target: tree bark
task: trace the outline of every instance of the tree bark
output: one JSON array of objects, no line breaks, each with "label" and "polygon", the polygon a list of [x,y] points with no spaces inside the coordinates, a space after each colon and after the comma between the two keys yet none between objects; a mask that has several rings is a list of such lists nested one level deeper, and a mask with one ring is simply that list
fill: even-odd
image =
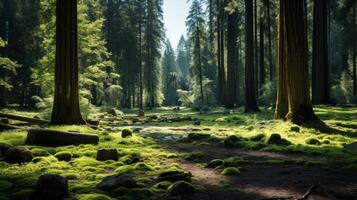
[{"label": "tree bark", "polygon": [[306,35],[307,33],[304,18],[304,3],[302,0],[296,1],[286,0],[285,9],[285,20],[286,46],[286,60],[287,62],[286,73],[288,93],[289,111],[286,118],[296,124],[301,124],[310,121],[316,121],[318,119],[314,113],[310,97],[310,86],[308,68],[308,58],[307,39]]},{"label": "tree bark", "polygon": [[230,109],[234,109],[236,102],[237,104],[237,93],[236,95],[237,89],[237,78],[236,78],[238,75],[236,71],[238,63],[237,41],[238,33],[238,11],[236,10],[235,12],[228,15],[227,39],[227,58],[228,56],[227,65],[227,98],[226,107]]},{"label": "tree bark", "polygon": [[271,15],[270,10],[271,12],[270,6],[270,2],[269,0],[265,0],[267,1],[266,6],[267,6],[268,24],[267,22],[268,28],[267,26],[268,32],[268,37],[269,53],[269,68],[270,73],[269,78],[270,76],[270,81],[273,81],[274,77],[274,69],[272,57],[272,46],[271,29]]},{"label": "tree bark", "polygon": [[278,41],[278,84],[277,95],[276,110],[275,117],[278,119],[285,119],[286,116],[288,112],[288,94],[286,82],[287,82],[286,77],[286,51],[285,24],[285,5],[286,1],[284,0],[280,0],[279,3],[279,20]]},{"label": "tree bark", "polygon": [[217,47],[218,67],[218,100],[220,104],[224,104],[225,102],[226,97],[225,90],[226,86],[225,75],[224,46],[224,5],[223,0],[217,0]]},{"label": "tree bark", "polygon": [[245,72],[245,112],[254,112],[259,111],[256,100],[256,91],[254,61],[254,47],[253,20],[253,2],[250,0],[245,0],[245,7],[246,11],[245,13],[246,25],[245,29],[246,41]]},{"label": "tree bark", "polygon": [[357,27],[356,20],[356,3],[353,7],[353,29],[354,33],[353,35],[354,39],[352,40],[353,42],[353,57],[352,55],[353,63],[353,93],[356,97],[357,93],[357,78],[356,61],[357,45],[356,38],[357,30],[356,25]]},{"label": "tree bark", "polygon": [[314,22],[313,27],[314,25],[313,34],[313,53],[312,76],[312,102],[315,104],[325,104],[330,103],[329,78],[328,52],[328,43],[327,20],[327,0],[314,0]]},{"label": "tree bark", "polygon": [[55,75],[55,91],[53,108],[51,120],[51,124],[59,125],[76,124],[85,124],[80,112],[79,99],[78,72],[78,44],[77,9],[77,0],[69,0],[63,1],[57,0],[56,9],[56,42]]},{"label": "tree bark", "polygon": [[259,67],[259,82],[260,94],[262,94],[262,93],[261,89],[264,87],[266,75],[265,70],[265,61],[264,57],[265,53],[264,38],[264,27],[263,20],[261,17],[260,22],[260,42],[259,40],[260,46],[259,44],[260,51],[259,58],[260,56]]}]

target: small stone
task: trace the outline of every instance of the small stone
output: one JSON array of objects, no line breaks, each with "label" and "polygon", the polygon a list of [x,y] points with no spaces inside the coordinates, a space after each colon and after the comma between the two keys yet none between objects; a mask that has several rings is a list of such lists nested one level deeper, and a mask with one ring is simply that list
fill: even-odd
[{"label": "small stone", "polygon": [[122,138],[125,138],[133,135],[131,134],[133,133],[131,129],[123,129],[121,134]]},{"label": "small stone", "polygon": [[170,194],[174,196],[181,195],[189,195],[195,192],[196,190],[196,188],[191,184],[187,182],[183,181],[180,181],[176,182],[168,188]]},{"label": "small stone", "polygon": [[314,145],[321,145],[321,143],[318,139],[312,138],[308,139],[306,141],[307,144]]},{"label": "small stone", "polygon": [[118,159],[118,153],[117,149],[101,149],[97,151],[97,155],[96,159],[99,161],[113,160],[117,161]]},{"label": "small stone", "polygon": [[192,174],[190,172],[186,173],[181,171],[168,171],[160,174],[157,178],[158,181],[168,181],[172,182],[181,181],[186,181],[190,182]]},{"label": "small stone", "polygon": [[215,160],[211,160],[207,165],[206,168],[216,168],[216,167],[224,165],[224,161],[220,159],[213,159]]},{"label": "small stone", "polygon": [[36,184],[35,194],[36,198],[36,199],[43,200],[53,199],[55,200],[64,199],[68,194],[68,183],[67,179],[59,175],[53,174],[45,174],[41,176],[40,176]]},{"label": "small stone", "polygon": [[14,146],[16,147],[12,147],[7,150],[4,157],[4,160],[9,163],[21,163],[30,162],[33,158],[32,152],[26,148],[21,146]]},{"label": "small stone", "polygon": [[134,179],[131,175],[124,173],[121,174],[109,176],[103,179],[96,187],[98,189],[105,191],[110,191],[116,189],[120,187],[130,188],[134,188],[138,186],[137,182]]},{"label": "small stone", "polygon": [[291,132],[300,132],[300,127],[296,126],[292,126],[290,129]]},{"label": "small stone", "polygon": [[201,121],[198,119],[194,121],[193,124],[193,125],[197,126],[201,125]]},{"label": "small stone", "polygon": [[67,151],[62,151],[64,152],[59,152],[54,155],[59,161],[67,161],[67,162],[71,160],[73,156],[72,153],[71,153]]},{"label": "small stone", "polygon": [[277,145],[287,146],[291,144],[291,142],[285,139],[282,139],[280,135],[278,134],[272,134],[269,139],[268,142],[268,144]]},{"label": "small stone", "polygon": [[230,135],[232,136],[229,136],[225,139],[223,143],[226,148],[232,148],[236,147],[238,141],[239,142],[243,140],[239,137],[234,135]]}]

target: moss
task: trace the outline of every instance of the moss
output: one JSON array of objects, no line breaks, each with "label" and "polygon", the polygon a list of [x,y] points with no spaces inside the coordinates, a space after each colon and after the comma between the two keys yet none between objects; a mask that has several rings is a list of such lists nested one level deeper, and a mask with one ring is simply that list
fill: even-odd
[{"label": "moss", "polygon": [[114,199],[106,195],[102,194],[80,194],[79,196],[78,194],[76,199],[79,200],[114,200]]},{"label": "moss", "polygon": [[62,175],[69,180],[74,180],[78,179],[79,176],[78,173],[73,172],[71,173],[66,173]]},{"label": "moss", "polygon": [[171,182],[167,181],[162,181],[154,185],[154,188],[165,190],[166,190],[173,184]]},{"label": "moss", "polygon": [[306,144],[313,145],[321,145],[321,143],[318,139],[314,138],[310,138],[306,140]]},{"label": "moss", "polygon": [[49,164],[48,165],[55,162],[58,162],[57,158],[53,156],[49,156],[45,157],[36,157],[32,159],[32,162],[35,163],[39,163],[41,162],[45,164]]},{"label": "moss", "polygon": [[184,158],[189,161],[199,162],[201,159],[205,157],[205,154],[203,152],[199,152],[198,151],[194,152],[191,153],[187,154],[186,154]]},{"label": "moss", "polygon": [[142,162],[138,162],[140,163],[136,163],[134,167],[135,167],[136,170],[150,171],[154,171],[152,170],[156,169],[152,166]]},{"label": "moss", "polygon": [[265,134],[261,134],[263,133],[259,134],[253,136],[248,139],[251,141],[263,141],[265,138]]},{"label": "moss", "polygon": [[227,176],[240,174],[240,172],[239,168],[235,167],[229,167],[225,168],[222,172],[223,175],[227,175]]},{"label": "moss", "polygon": [[54,156],[60,161],[70,161],[72,159],[73,155],[71,152],[67,151],[63,151],[56,153]]},{"label": "moss", "polygon": [[14,184],[8,181],[0,180],[0,191],[2,191],[10,189],[13,185]]},{"label": "moss", "polygon": [[126,166],[121,166],[116,169],[115,172],[116,173],[120,174],[121,173],[135,171],[136,168],[134,166],[130,165],[124,165]]},{"label": "moss", "polygon": [[237,147],[239,141],[240,143],[242,140],[241,138],[235,135],[230,135],[232,136],[228,136],[223,142],[224,146],[227,148],[233,148]]},{"label": "moss", "polygon": [[32,154],[35,156],[46,156],[50,155],[50,153],[43,149],[37,148],[33,148],[35,149],[31,149]]},{"label": "moss", "polygon": [[17,192],[11,194],[10,197],[16,199],[26,199],[31,196],[34,192],[34,190],[30,189],[24,189],[22,190],[21,190]]},{"label": "moss", "polygon": [[73,161],[72,161],[74,165],[75,166],[79,168],[82,168],[90,166],[95,167],[97,167],[103,164],[102,162],[98,161],[97,160],[93,158],[87,157],[83,156],[85,157],[82,157],[78,158]]}]

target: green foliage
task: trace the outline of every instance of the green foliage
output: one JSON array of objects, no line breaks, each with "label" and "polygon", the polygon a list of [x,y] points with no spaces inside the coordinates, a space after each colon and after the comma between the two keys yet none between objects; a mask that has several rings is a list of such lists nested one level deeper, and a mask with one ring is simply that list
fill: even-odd
[{"label": "green foliage", "polygon": [[[0,87],[4,87],[7,90],[11,90],[13,87],[6,77],[3,76],[5,73],[16,74],[17,68],[21,67],[20,66],[20,65],[6,57],[1,57],[0,55],[0,72],[2,73],[4,73],[0,75]],[[3,38],[0,38],[0,49],[6,46],[6,42],[1,39]]]},{"label": "green foliage", "polygon": [[275,81],[266,81],[261,89],[261,93],[263,93],[259,96],[259,100],[261,104],[266,105],[271,105],[271,106],[275,104],[276,100],[277,92],[277,82]]},{"label": "green foliage", "polygon": [[335,101],[340,104],[349,104],[356,103],[357,101],[357,97],[353,96],[353,87],[352,78],[349,72],[347,71],[343,71],[345,72],[342,72],[341,76],[337,84],[332,87],[332,96]]}]

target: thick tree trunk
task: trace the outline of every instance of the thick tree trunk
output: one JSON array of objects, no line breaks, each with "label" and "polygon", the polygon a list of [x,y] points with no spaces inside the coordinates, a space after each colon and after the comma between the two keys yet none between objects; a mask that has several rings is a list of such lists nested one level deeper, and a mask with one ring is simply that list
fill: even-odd
[{"label": "thick tree trunk", "polygon": [[256,88],[256,96],[259,96],[259,76],[258,78],[259,70],[259,59],[258,38],[258,7],[257,9],[258,0],[254,0],[254,68],[255,72],[254,77]]},{"label": "thick tree trunk", "polygon": [[314,0],[314,22],[313,27],[314,25],[313,36],[313,53],[312,76],[312,102],[315,104],[325,104],[330,103],[329,79],[328,50],[328,43],[327,20],[327,0]]},{"label": "thick tree trunk", "polygon": [[237,101],[236,96],[237,98],[237,78],[236,78],[238,75],[236,70],[237,68],[238,62],[237,58],[238,58],[237,46],[238,28],[238,10],[233,13],[228,15],[228,19],[227,42],[227,58],[228,56],[227,65],[227,98],[226,107],[232,109],[234,108]]},{"label": "thick tree trunk", "polygon": [[278,83],[277,96],[276,111],[275,115],[277,119],[285,119],[286,116],[288,112],[288,94],[286,82],[287,82],[286,77],[286,51],[285,24],[285,5],[286,1],[284,0],[280,0],[279,3],[279,20],[278,41]]},{"label": "thick tree trunk", "polygon": [[265,53],[264,38],[264,29],[263,20],[261,17],[260,22],[260,42],[259,49],[260,47],[260,52],[259,73],[259,82],[260,94],[262,94],[262,89],[265,83],[266,74],[265,71],[265,61],[264,57]]},{"label": "thick tree trunk", "polygon": [[226,95],[225,92],[226,85],[225,80],[225,69],[224,63],[225,65],[224,56],[224,8],[222,0],[217,0],[217,11],[218,9],[217,16],[217,47],[218,67],[218,100],[220,104],[224,104]]},{"label": "thick tree trunk", "polygon": [[286,76],[288,92],[289,111],[287,115],[287,119],[292,121],[293,123],[300,124],[310,121],[319,120],[314,113],[310,97],[310,86],[308,68],[308,60],[307,39],[306,35],[307,33],[304,18],[304,2],[300,0],[298,1],[284,0],[286,1],[285,8],[285,16],[279,16],[281,17],[285,17],[286,49],[286,59],[287,63],[286,72],[287,76]]},{"label": "thick tree trunk", "polygon": [[86,124],[80,113],[79,100],[78,71],[78,38],[77,15],[77,0],[67,0],[65,1],[57,0],[56,9],[56,36],[55,81],[55,91],[53,108],[51,120],[51,124],[59,125],[70,124]]},{"label": "thick tree trunk", "polygon": [[274,69],[272,57],[272,46],[271,29],[271,15],[270,10],[271,12],[270,5],[270,0],[265,0],[267,1],[266,6],[267,6],[268,24],[267,22],[268,28],[267,26],[268,33],[268,37],[269,53],[269,74],[270,81],[273,81],[274,77]]},{"label": "thick tree trunk", "polygon": [[259,109],[256,102],[256,91],[254,61],[254,51],[253,18],[253,2],[250,0],[245,0],[245,7],[246,11],[245,13],[246,25],[245,29],[246,41],[246,45],[245,68],[245,112],[254,112],[259,111]]}]

